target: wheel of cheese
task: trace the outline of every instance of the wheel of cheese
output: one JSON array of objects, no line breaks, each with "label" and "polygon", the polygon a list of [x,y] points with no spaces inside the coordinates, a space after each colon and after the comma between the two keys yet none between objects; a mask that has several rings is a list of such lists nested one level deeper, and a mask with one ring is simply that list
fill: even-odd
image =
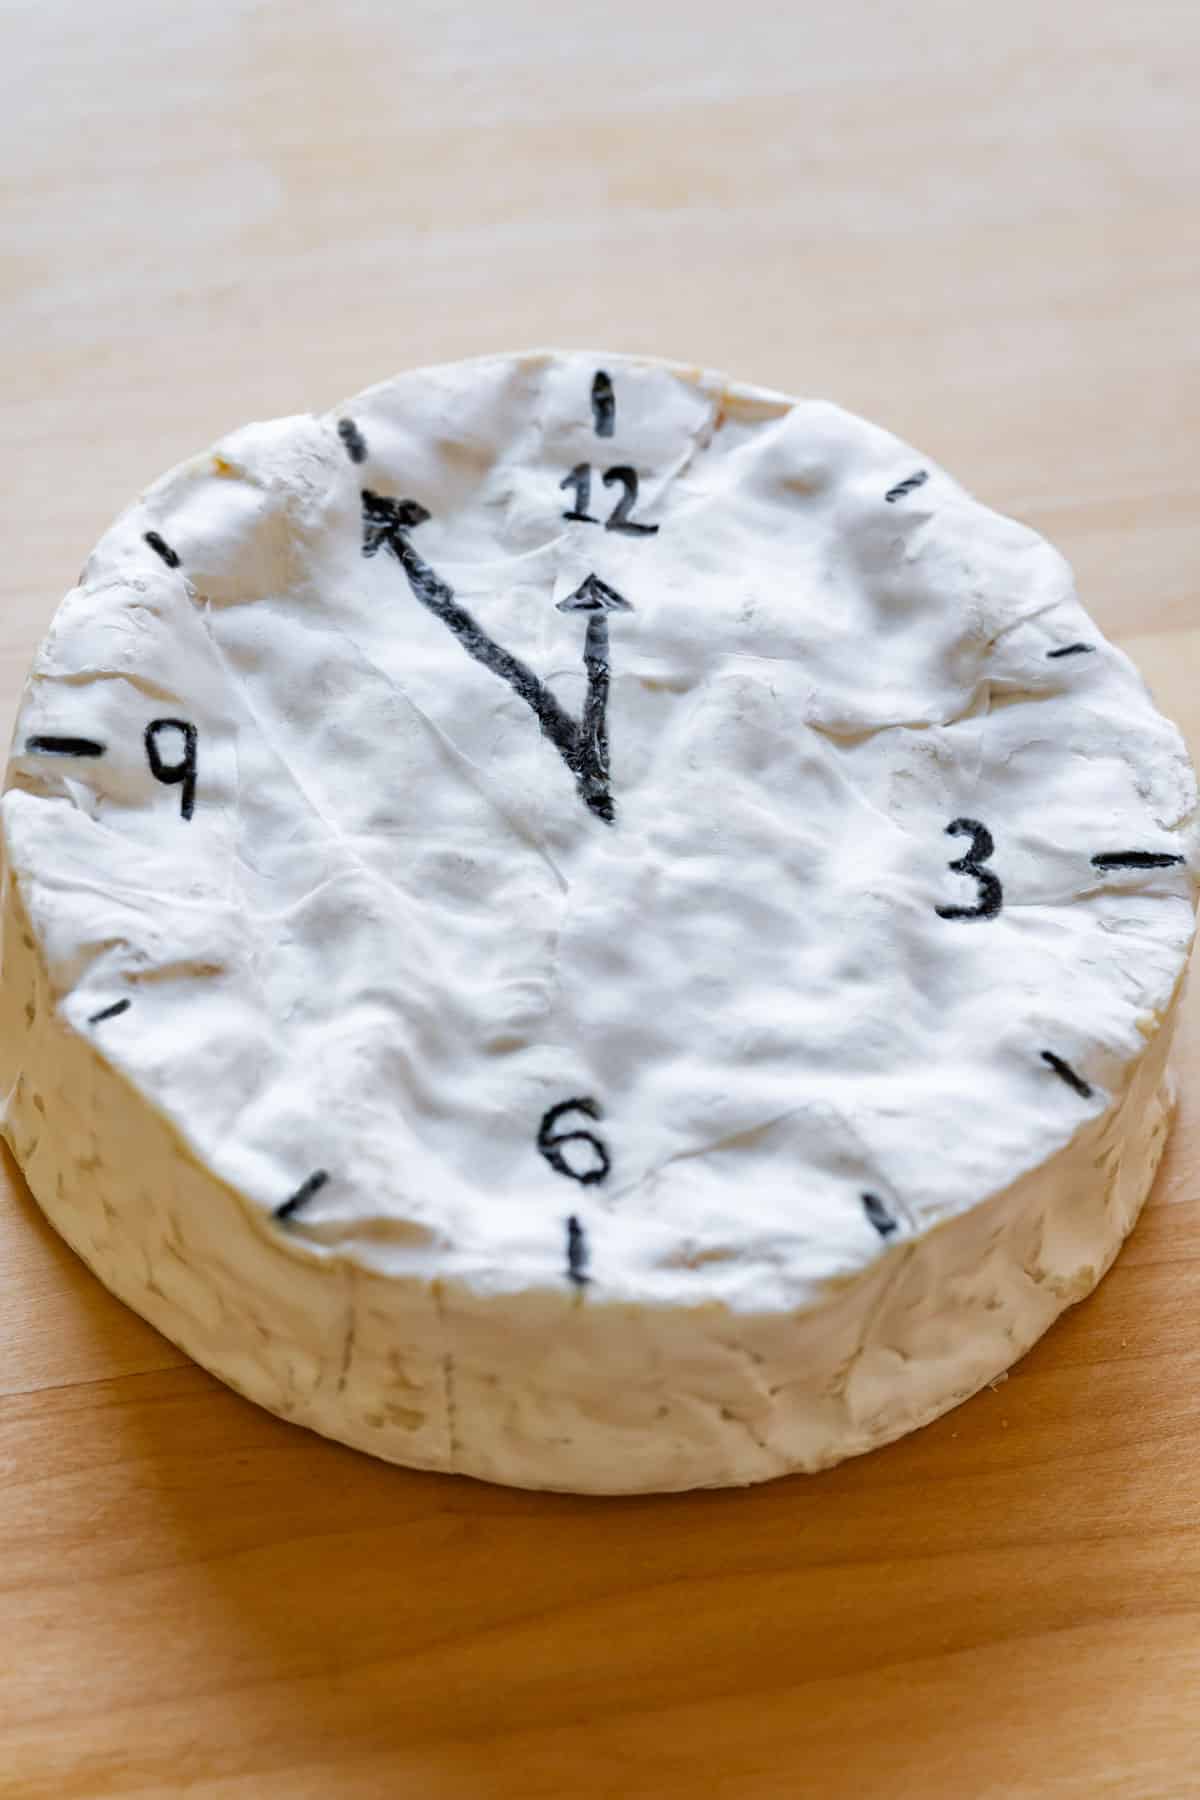
[{"label": "wheel of cheese", "polygon": [[2,1068],[5,1134],[46,1215],[109,1288],[224,1382],[276,1413],[395,1462],[536,1487],[615,1492],[740,1483],[825,1466],[917,1427],[995,1378],[1103,1274],[1145,1199],[1169,1125],[1166,1059],[1193,929],[1196,785],[1178,734],[1078,604],[1064,560],[1034,533],[980,506],[927,457],[848,413],[658,361],[545,352],[408,372],[329,413],[248,426],[158,481],[107,533],[60,609],[26,686],[2,810],[5,861]]}]

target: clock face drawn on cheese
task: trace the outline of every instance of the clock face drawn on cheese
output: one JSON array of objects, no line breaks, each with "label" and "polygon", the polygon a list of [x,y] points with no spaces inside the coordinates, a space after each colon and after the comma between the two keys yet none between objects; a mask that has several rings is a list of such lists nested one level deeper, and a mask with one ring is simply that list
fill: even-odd
[{"label": "clock face drawn on cheese", "polygon": [[1192,933],[1195,785],[1177,734],[1078,605],[1064,560],[1032,532],[985,509],[928,459],[850,414],[659,362],[575,353],[492,358],[404,375],[333,411],[246,428],[164,478],[104,537],[39,654],[21,714],[3,819],[8,850],[65,1019],[220,1180],[243,1196],[289,1255],[344,1256],[380,1273],[464,1281],[493,1294],[564,1285],[581,1300],[799,1307],[1037,1168],[1111,1107],[1176,988]]}]

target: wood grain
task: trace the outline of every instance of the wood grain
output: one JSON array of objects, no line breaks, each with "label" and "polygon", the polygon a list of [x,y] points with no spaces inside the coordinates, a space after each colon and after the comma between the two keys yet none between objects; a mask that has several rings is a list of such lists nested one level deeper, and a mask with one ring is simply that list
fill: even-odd
[{"label": "wood grain", "polygon": [[[104,0],[5,7],[0,149],[3,188],[0,701],[6,728],[30,654],[89,546],[117,510],[159,471],[243,419],[323,406],[404,365],[535,342],[659,351],[851,405],[920,443],[990,502],[1043,528],[1071,556],[1096,619],[1131,648],[1165,705],[1200,742],[1200,509],[1197,505],[1200,14],[1192,0],[1013,0],[989,9],[947,0],[843,0],[834,8],[707,0],[512,0],[454,8],[437,1]],[[0,1203],[0,1794],[30,1800],[196,1795],[206,1800],[567,1800],[620,1797],[1142,1800],[1200,1794],[1200,1017],[1192,1004],[1181,1048],[1182,1119],[1152,1205],[1112,1276],[1000,1385],[906,1442],[831,1473],[747,1492],[618,1502],[537,1497],[385,1468],[264,1416],[216,1385],[102,1291],[42,1222],[10,1164]]]}]

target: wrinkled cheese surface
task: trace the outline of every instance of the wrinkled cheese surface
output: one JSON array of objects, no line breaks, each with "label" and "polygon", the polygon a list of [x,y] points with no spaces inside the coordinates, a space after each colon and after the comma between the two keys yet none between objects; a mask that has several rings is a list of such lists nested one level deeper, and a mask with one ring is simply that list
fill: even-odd
[{"label": "wrinkled cheese surface", "polygon": [[[244,428],[158,482],[101,540],[37,656],[19,719],[3,813],[9,942],[20,932],[45,1009],[5,1018],[7,1130],[41,1203],[111,1285],[201,1359],[268,1405],[393,1458],[538,1484],[619,1488],[752,1479],[881,1442],[995,1374],[1098,1276],[1134,1217],[1162,1144],[1162,1063],[1193,928],[1196,788],[1179,736],[1078,604],[1064,559],[889,434],[841,411],[666,364],[572,353],[500,357],[402,375],[333,411]],[[983,1289],[958,1305],[955,1255],[976,1272],[999,1250],[1014,1193],[1052,1236],[1060,1209],[1079,1245],[1059,1283],[994,1284],[1005,1335],[979,1356]],[[897,1324],[856,1417],[829,1424],[830,1383],[902,1276],[937,1343],[923,1378]],[[353,1412],[354,1281],[372,1292],[380,1400],[419,1422],[365,1427]],[[703,1342],[750,1345],[755,1412],[706,1371]],[[69,1057],[83,1074],[32,1127],[29,1071]],[[537,706],[592,743],[597,807]],[[91,1236],[88,1161],[111,1172],[117,1224]],[[457,1405],[447,1364],[495,1373],[492,1401]],[[142,1225],[121,1204],[161,1139],[162,1162]],[[153,1262],[165,1235],[185,1283],[218,1301],[172,1300]],[[637,1390],[643,1412],[604,1423],[606,1380]],[[198,1180],[237,1224],[214,1246]],[[239,1326],[240,1285],[253,1262],[257,1297]]]}]

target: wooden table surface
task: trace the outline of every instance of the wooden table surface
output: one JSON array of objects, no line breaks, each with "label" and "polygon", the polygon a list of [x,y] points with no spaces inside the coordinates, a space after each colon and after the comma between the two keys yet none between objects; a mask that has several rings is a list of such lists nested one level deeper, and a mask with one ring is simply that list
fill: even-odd
[{"label": "wooden table surface", "polygon": [[[1067,551],[1095,617],[1138,658],[1161,700],[1200,744],[1200,231],[1200,10],[1193,0],[840,1],[832,6],[707,0],[401,0],[10,0],[0,10],[0,390],[7,415],[0,486],[0,702],[7,727],[29,656],[87,549],[117,510],[157,473],[244,419],[321,407],[405,365],[537,343],[662,352],[845,404],[887,423]],[[1200,986],[1181,1045],[1182,1119],[1150,1209],[1102,1291],[1063,1320],[1004,1384],[905,1442],[828,1474],[740,1492],[613,1502],[544,1497],[390,1469],[276,1421],[221,1388],[107,1295],[42,1222],[10,1163],[0,1200],[0,1795],[31,1800],[194,1794],[208,1800],[678,1800],[1200,1795]]]}]

